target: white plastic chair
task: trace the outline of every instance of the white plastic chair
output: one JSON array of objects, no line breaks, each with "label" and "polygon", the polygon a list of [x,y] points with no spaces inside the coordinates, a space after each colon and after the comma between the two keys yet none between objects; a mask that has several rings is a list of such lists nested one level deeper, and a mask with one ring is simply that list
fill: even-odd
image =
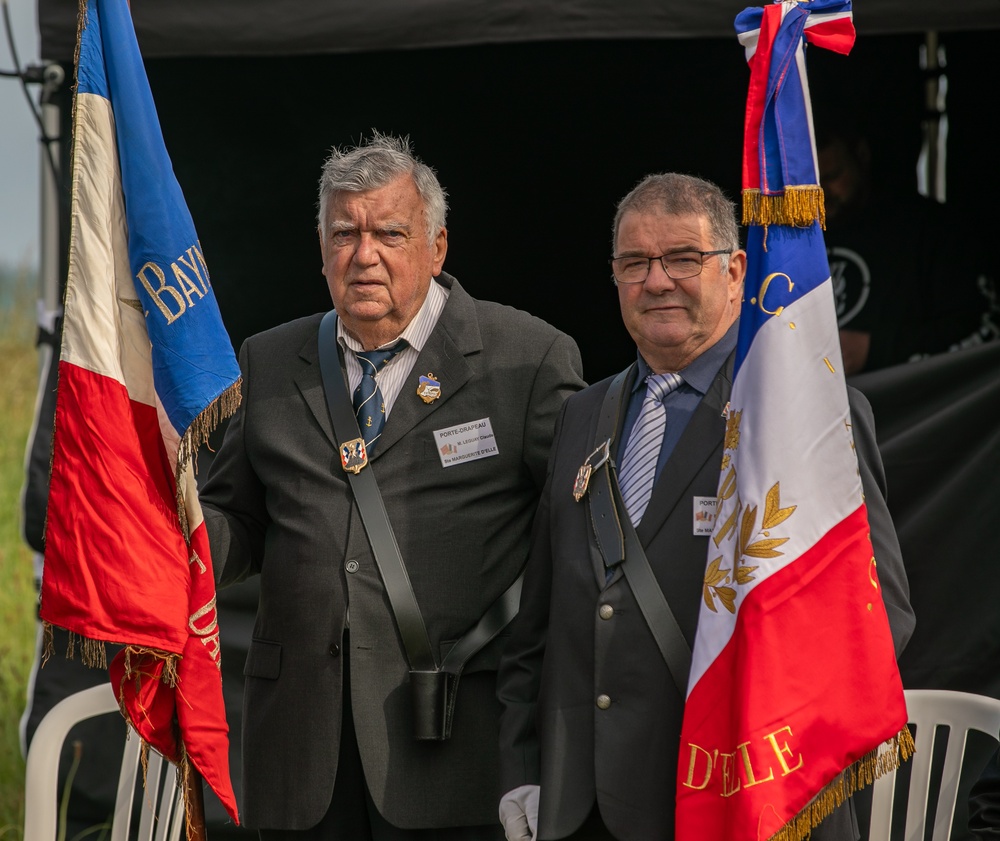
[{"label": "white plastic chair", "polygon": [[[907,689],[905,693],[909,722],[916,726],[915,740],[916,752],[909,762],[911,766],[904,835],[904,841],[923,841],[931,793],[930,788],[931,766],[939,726],[949,728],[945,755],[934,815],[932,841],[948,841],[951,832],[968,734],[969,730],[978,730],[996,739],[1000,738],[1000,700],[986,696],[946,690],[925,690]],[[874,783],[869,841],[890,841],[896,771],[884,775]]]},{"label": "white plastic chair", "polygon": [[[53,841],[57,836],[58,792],[58,773],[61,750],[68,733],[77,723],[96,716],[112,713],[121,716],[111,684],[105,683],[71,695],[58,703],[43,717],[31,741],[26,761],[24,841]],[[180,804],[180,789],[176,783],[175,769],[157,751],[149,750],[145,792],[142,788],[140,759],[141,739],[131,730],[125,746],[120,773],[110,841],[126,841],[131,838],[143,841],[177,841],[184,824],[184,811]],[[134,797],[142,797],[138,834],[130,835]],[[137,793],[137,776],[140,782]]]}]

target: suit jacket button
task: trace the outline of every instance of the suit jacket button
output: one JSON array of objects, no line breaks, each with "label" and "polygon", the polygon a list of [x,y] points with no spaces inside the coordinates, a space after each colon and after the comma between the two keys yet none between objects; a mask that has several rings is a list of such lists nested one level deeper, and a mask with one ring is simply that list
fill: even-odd
[{"label": "suit jacket button", "polygon": [[348,560],[345,566],[347,573],[356,573],[359,568],[359,563],[355,560]]},{"label": "suit jacket button", "polygon": [[611,618],[614,614],[614,609],[611,605],[607,604],[602,604],[599,609],[599,615],[603,620],[607,620]]},{"label": "suit jacket button", "polygon": [[339,656],[340,650],[340,646],[335,643],[330,645],[329,652],[331,656],[335,657]]},{"label": "suit jacket button", "polygon": [[602,694],[597,697],[596,703],[598,708],[602,710],[606,710],[610,708],[611,704],[611,699],[609,695],[605,694]]}]

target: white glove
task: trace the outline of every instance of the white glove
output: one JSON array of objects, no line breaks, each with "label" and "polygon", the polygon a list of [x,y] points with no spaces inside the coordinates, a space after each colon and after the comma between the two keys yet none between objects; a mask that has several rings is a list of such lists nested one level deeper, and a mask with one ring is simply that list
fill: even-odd
[{"label": "white glove", "polygon": [[507,841],[534,841],[537,834],[537,819],[540,787],[536,785],[522,785],[502,796],[499,806],[499,819],[504,828]]}]

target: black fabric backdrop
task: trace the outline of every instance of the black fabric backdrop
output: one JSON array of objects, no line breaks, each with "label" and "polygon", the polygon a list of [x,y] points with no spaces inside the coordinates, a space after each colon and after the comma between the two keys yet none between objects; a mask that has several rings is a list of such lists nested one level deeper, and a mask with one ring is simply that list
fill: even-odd
[{"label": "black fabric backdrop", "polygon": [[[373,127],[411,136],[416,152],[436,169],[449,195],[449,251],[446,266],[473,294],[529,310],[578,338],[588,379],[593,382],[623,367],[632,347],[620,320],[607,262],[615,203],[646,173],[674,168],[715,180],[734,198],[739,195],[743,121],[748,74],[742,50],[733,38],[512,44],[283,58],[168,58],[146,62],[168,149],[191,209],[233,345],[252,333],[329,306],[315,231],[315,192],[320,166],[330,147],[354,142]],[[875,177],[887,191],[915,192],[925,78],[918,61],[922,36],[902,35],[860,39],[849,58],[814,49],[807,57],[816,113],[835,97],[848,97],[872,145]],[[994,156],[992,135],[982,129],[982,91],[1000,89],[1000,64],[988,60],[994,32],[948,34],[949,205],[972,218],[967,247],[988,254],[990,203],[1000,192],[1000,168],[978,165]]]},{"label": "black fabric backdrop", "polygon": [[[1000,520],[1000,342],[992,343],[862,375],[849,380],[867,395],[875,411],[878,439],[887,474],[888,503],[899,535],[917,621],[914,634],[899,660],[904,687],[949,689],[1000,697],[1000,580],[997,575],[1000,559],[995,533]],[[967,741],[952,834],[953,841],[971,839],[967,819],[969,791],[997,746],[995,740],[973,730]],[[939,775],[943,756],[939,749],[950,734],[939,734],[933,767]],[[896,818],[905,813],[905,803],[896,801]],[[898,772],[902,782],[909,778],[909,765]],[[995,791],[999,781],[996,777],[984,784]]]},{"label": "black fabric backdrop", "polygon": [[995,531],[1000,525],[1000,343],[995,342],[980,348],[956,352],[859,376],[849,381],[868,395],[875,412],[880,450],[886,467],[889,490],[888,502],[899,536],[911,588],[911,599],[917,618],[916,630],[899,663],[905,686],[912,688],[948,688],[1000,697],[1000,555]]}]

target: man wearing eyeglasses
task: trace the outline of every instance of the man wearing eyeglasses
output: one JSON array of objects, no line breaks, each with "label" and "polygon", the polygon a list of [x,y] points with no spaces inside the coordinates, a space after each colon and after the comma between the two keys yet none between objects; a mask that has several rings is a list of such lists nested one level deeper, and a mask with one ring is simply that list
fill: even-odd
[{"label": "man wearing eyeglasses", "polygon": [[[685,174],[648,175],[620,202],[615,219],[611,266],[623,320],[638,349],[637,359],[622,381],[612,377],[570,397],[562,409],[535,527],[520,608],[499,670],[501,778],[505,792],[498,809],[509,841],[573,838],[670,841],[674,835],[674,797],[679,745],[687,674],[672,677],[613,547],[615,529],[607,531],[607,521],[627,516],[688,648],[693,646],[712,522],[704,512],[715,500],[725,432],[723,411],[729,397],[747,255],[739,246],[734,206],[715,184]],[[862,470],[885,599],[900,649],[914,626],[897,542],[881,492],[881,464],[875,449],[870,406],[854,405],[857,450],[871,468]],[[853,839],[858,836],[851,807],[832,814],[814,833],[815,839]],[[619,495],[600,466],[609,457],[615,462]],[[614,508],[602,507],[601,496],[615,498]]]}]

